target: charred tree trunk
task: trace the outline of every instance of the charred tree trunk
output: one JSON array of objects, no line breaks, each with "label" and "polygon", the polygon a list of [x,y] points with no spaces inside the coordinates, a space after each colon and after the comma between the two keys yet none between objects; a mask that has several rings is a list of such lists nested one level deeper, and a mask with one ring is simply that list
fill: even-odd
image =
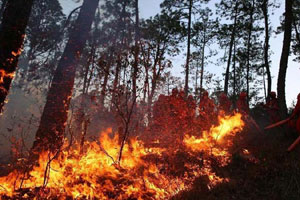
[{"label": "charred tree trunk", "polygon": [[57,68],[49,91],[39,127],[36,134],[36,139],[34,143],[33,150],[37,152],[43,150],[50,150],[54,152],[62,146],[66,123],[68,115],[68,111],[73,89],[77,62],[88,38],[89,32],[95,15],[96,9],[98,6],[99,0],[84,0],[81,10],[74,26],[70,34],[69,40]]},{"label": "charred tree trunk", "polygon": [[287,116],[287,109],[285,93],[285,87],[286,75],[288,64],[288,60],[290,51],[291,39],[292,26],[293,16],[292,12],[293,0],[286,0],[285,3],[285,13],[284,32],[284,36],[282,52],[281,57],[279,70],[277,87],[278,97],[280,112],[281,117],[284,118]]},{"label": "charred tree trunk", "polygon": [[187,97],[189,90],[189,70],[190,54],[191,38],[191,24],[192,18],[191,20],[192,12],[193,0],[189,0],[189,5],[188,22],[188,31],[187,48],[186,64],[185,69],[185,93]]},{"label": "charred tree trunk", "polygon": [[133,100],[136,101],[137,93],[137,80],[138,72],[139,54],[139,19],[139,3],[138,5],[139,0],[135,0],[135,13],[136,17],[135,30],[135,49],[134,56],[135,58],[133,68],[132,83],[133,81]]},{"label": "charred tree trunk", "polygon": [[253,25],[253,20],[254,4],[254,0],[252,2],[250,13],[249,30],[248,34],[247,47],[247,71],[246,75],[247,87],[247,101],[249,105],[250,95],[250,65],[251,49],[251,41]]},{"label": "charred tree trunk", "polygon": [[235,12],[234,21],[232,29],[231,37],[229,47],[229,54],[228,58],[226,71],[225,75],[224,92],[227,96],[228,93],[229,79],[230,68],[232,55],[232,51],[234,43],[236,31],[237,17],[238,3],[236,3],[235,8]]},{"label": "charred tree trunk", "polygon": [[0,112],[1,114],[5,101],[6,97],[8,94],[12,80],[14,76],[18,63],[18,59],[20,54],[22,50],[26,27],[30,16],[31,10],[33,4],[33,0],[15,0],[11,1],[4,2],[2,3],[6,4],[3,14],[2,23],[0,27]]}]

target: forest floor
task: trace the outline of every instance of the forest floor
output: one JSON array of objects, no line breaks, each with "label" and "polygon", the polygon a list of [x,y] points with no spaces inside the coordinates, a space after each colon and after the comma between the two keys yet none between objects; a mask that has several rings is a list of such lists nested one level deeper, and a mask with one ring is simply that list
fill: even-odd
[{"label": "forest floor", "polygon": [[208,191],[201,183],[201,180],[195,182],[193,188],[189,191],[184,191],[172,199],[177,200],[181,199],[190,200],[231,200],[235,199],[240,200],[261,200],[300,200],[300,144],[293,152],[287,152],[287,148],[291,145],[298,135],[285,127],[281,127],[263,133],[259,133],[253,128],[245,129],[247,135],[240,144],[240,147],[247,149],[256,160],[256,162],[252,162],[248,159],[242,156],[238,152],[233,154],[233,159],[229,165],[220,169],[215,169],[218,173],[219,176],[229,178],[229,182],[220,184]]},{"label": "forest floor", "polygon": [[[256,129],[250,126],[244,128],[242,140],[237,141],[236,151],[233,151],[232,160],[229,165],[222,167],[217,166],[213,169],[219,177],[228,178],[228,182],[220,184],[209,190],[206,185],[207,181],[207,177],[201,177],[196,179],[191,190],[182,192],[171,199],[176,200],[235,200],[261,200],[300,200],[300,145],[293,151],[288,154],[287,149],[299,135],[283,126],[260,134]],[[247,149],[252,156],[246,157],[241,154],[241,149]],[[7,173],[3,173],[9,168],[5,168],[0,169],[0,176]],[[264,127],[268,123],[263,123],[259,126]]]}]

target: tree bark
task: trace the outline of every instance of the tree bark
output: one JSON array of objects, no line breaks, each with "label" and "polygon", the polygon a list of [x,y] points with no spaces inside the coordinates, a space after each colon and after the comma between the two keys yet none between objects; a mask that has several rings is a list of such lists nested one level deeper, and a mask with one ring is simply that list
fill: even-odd
[{"label": "tree bark", "polygon": [[185,78],[185,93],[187,97],[189,90],[189,70],[190,54],[191,38],[191,20],[192,12],[193,0],[189,0],[189,5],[188,22],[188,31],[187,48],[187,53],[186,60],[185,73],[186,71]]},{"label": "tree bark", "polygon": [[262,9],[263,11],[265,27],[265,36],[264,53],[264,60],[266,71],[268,81],[267,86],[267,99],[272,89],[272,79],[270,70],[269,59],[269,39],[270,35],[269,30],[269,19],[268,8],[269,2],[268,0],[264,0],[263,3]]},{"label": "tree bark", "polygon": [[75,24],[70,33],[69,39],[57,68],[49,91],[39,127],[36,134],[36,139],[33,146],[33,150],[37,152],[44,150],[49,150],[53,152],[57,151],[62,146],[66,123],[68,115],[68,111],[73,89],[76,69],[76,65],[87,40],[99,1],[100,0],[84,0],[81,10]]},{"label": "tree bark", "polygon": [[233,24],[231,36],[230,42],[229,53],[227,64],[226,72],[225,75],[224,92],[227,96],[228,93],[229,79],[230,68],[232,55],[232,51],[234,43],[236,30],[237,16],[238,7],[238,3],[236,3],[235,8],[234,24]]},{"label": "tree bark", "polygon": [[290,51],[291,39],[292,25],[293,17],[292,10],[293,0],[286,0],[285,3],[285,13],[284,32],[284,36],[282,52],[280,62],[280,63],[277,86],[278,98],[280,113],[281,117],[284,118],[287,116],[287,109],[285,93],[285,87],[286,75],[288,64],[288,60]]},{"label": "tree bark", "polygon": [[138,5],[139,0],[135,0],[135,14],[136,18],[135,29],[135,49],[134,56],[135,58],[133,68],[133,72],[132,79],[133,85],[132,91],[133,89],[133,101],[136,101],[137,93],[137,80],[138,72],[139,54],[139,19],[139,3]]},{"label": "tree bark", "polygon": [[247,89],[247,100],[249,106],[250,94],[250,63],[251,45],[251,41],[253,25],[253,20],[254,4],[254,0],[252,2],[250,13],[250,17],[249,28],[247,44],[247,71],[246,75]]},{"label": "tree bark", "polygon": [[[11,1],[7,1],[3,14],[2,23],[0,27],[0,82],[0,114],[2,110],[5,103],[6,95],[7,97],[18,63],[18,58],[21,53],[23,45],[25,34],[25,30],[30,17],[31,9],[33,4],[33,0],[15,0]],[[2,2],[5,3],[5,1]]]}]

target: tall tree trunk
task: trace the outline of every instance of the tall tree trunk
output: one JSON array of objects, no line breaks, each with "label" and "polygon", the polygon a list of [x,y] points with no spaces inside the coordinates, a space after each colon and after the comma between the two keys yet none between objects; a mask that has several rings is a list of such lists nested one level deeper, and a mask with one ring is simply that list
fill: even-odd
[{"label": "tall tree trunk", "polygon": [[266,103],[268,102],[267,91],[265,77],[265,71],[263,66],[262,71],[263,77],[263,81],[264,95]]},{"label": "tall tree trunk", "polygon": [[145,68],[145,77],[144,86],[143,97],[143,101],[146,102],[146,98],[148,92],[149,95],[149,89],[148,91],[149,85],[149,68],[147,67],[149,67],[146,63]]},{"label": "tall tree trunk", "polygon": [[84,0],[81,10],[74,26],[71,31],[69,39],[57,68],[49,91],[39,127],[36,134],[36,139],[34,143],[33,150],[36,151],[47,150],[56,151],[61,147],[63,140],[66,123],[68,115],[68,111],[73,89],[77,62],[88,38],[89,32],[95,15],[96,9],[98,6],[99,0]]},{"label": "tall tree trunk", "polygon": [[188,31],[187,48],[187,53],[186,60],[185,73],[186,71],[185,78],[185,92],[186,96],[188,95],[189,87],[189,70],[190,54],[191,38],[191,24],[192,18],[191,20],[192,12],[193,0],[189,0],[189,5],[188,22]]},{"label": "tall tree trunk", "polygon": [[116,63],[116,67],[115,71],[113,84],[112,97],[112,106],[115,103],[116,99],[116,97],[118,86],[121,68],[121,57],[120,55],[116,56],[118,57]]},{"label": "tall tree trunk", "polygon": [[252,2],[252,4],[250,10],[250,17],[249,28],[247,44],[247,71],[246,75],[247,89],[247,99],[249,105],[250,95],[250,68],[251,46],[252,43],[251,42],[252,33],[253,25],[253,20],[254,4],[254,0]]},{"label": "tall tree trunk", "polygon": [[238,4],[236,1],[235,10],[234,21],[232,29],[229,49],[229,54],[228,58],[226,71],[225,74],[224,93],[227,95],[228,93],[229,80],[230,68],[232,55],[232,51],[234,43],[236,31],[237,18]]},{"label": "tall tree trunk", "polygon": [[136,101],[137,93],[137,80],[138,72],[139,54],[139,19],[139,3],[138,5],[139,0],[135,0],[135,14],[136,18],[135,29],[135,49],[134,56],[135,58],[133,68],[132,82],[133,82],[133,101]]},{"label": "tall tree trunk", "polygon": [[103,106],[104,106],[105,99],[107,91],[107,86],[110,74],[110,69],[109,71],[111,64],[111,62],[112,58],[109,58],[109,60],[105,67],[104,71],[105,71],[104,79],[101,92],[100,104]]},{"label": "tall tree trunk", "polygon": [[200,71],[199,67],[201,68],[201,66],[199,66],[199,60],[200,59],[197,59],[196,68],[195,83],[195,96],[198,97],[198,78],[200,77],[198,77],[201,70]]},{"label": "tall tree trunk", "polygon": [[[200,92],[204,91],[203,90],[203,86],[204,72],[205,55],[205,47],[206,45],[204,41],[204,43],[202,49],[201,64],[201,70],[200,85]],[[205,41],[205,36],[204,35],[204,39]]]},{"label": "tall tree trunk", "polygon": [[291,39],[292,26],[293,16],[292,12],[293,0],[286,0],[285,3],[285,13],[284,32],[284,36],[283,45],[280,63],[277,86],[278,98],[281,118],[285,118],[287,115],[287,109],[285,93],[285,87],[286,75],[288,64],[288,60],[290,51]]},{"label": "tall tree trunk", "polygon": [[12,80],[14,76],[18,63],[18,59],[20,55],[22,50],[26,27],[30,17],[31,9],[33,4],[33,0],[12,0],[6,2],[6,6],[3,13],[2,23],[0,27],[0,89],[0,112],[1,114],[5,101],[6,97],[8,94]]},{"label": "tall tree trunk", "polygon": [[235,100],[236,94],[236,43],[234,40],[233,55],[233,94]]},{"label": "tall tree trunk", "polygon": [[269,0],[264,0],[263,3],[262,9],[263,11],[265,27],[265,36],[264,53],[264,60],[266,71],[268,81],[267,86],[267,99],[272,89],[272,79],[270,70],[269,59],[269,39],[270,35],[269,30],[269,16],[268,12]]}]

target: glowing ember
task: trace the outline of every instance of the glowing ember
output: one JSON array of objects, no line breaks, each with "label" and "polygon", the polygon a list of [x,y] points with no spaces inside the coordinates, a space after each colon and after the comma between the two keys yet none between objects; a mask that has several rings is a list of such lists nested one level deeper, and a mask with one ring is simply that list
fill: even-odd
[{"label": "glowing ember", "polygon": [[[0,195],[4,195],[12,197],[16,195],[20,195],[20,191],[26,189],[31,192],[23,192],[22,198],[27,198],[31,195],[35,197],[38,196],[48,200],[52,197],[63,198],[77,198],[90,199],[94,198],[103,199],[167,199],[175,195],[180,191],[188,189],[196,178],[200,176],[207,176],[209,180],[208,188],[211,188],[219,183],[229,181],[228,179],[218,177],[212,169],[209,157],[213,156],[220,159],[221,166],[229,162],[230,156],[228,149],[232,142],[229,136],[233,136],[239,131],[241,131],[244,125],[240,113],[233,116],[226,116],[219,119],[220,125],[210,129],[210,131],[204,132],[201,138],[190,137],[186,136],[184,142],[186,147],[185,154],[194,155],[198,152],[204,152],[203,156],[194,157],[195,159],[202,160],[202,165],[191,163],[185,163],[184,165],[188,170],[183,177],[170,175],[158,160],[163,160],[163,155],[170,155],[175,152],[169,152],[162,148],[145,148],[143,142],[136,139],[132,139],[124,146],[122,159],[120,164],[118,161],[119,152],[120,148],[118,134],[113,134],[111,128],[101,134],[99,140],[86,143],[84,153],[80,154],[79,146],[69,149],[65,148],[56,159],[44,152],[40,157],[39,162],[39,166],[35,166],[29,173],[29,175],[25,175],[16,170],[5,177],[0,178]],[[152,155],[155,159],[149,159]]]},{"label": "glowing ember", "polygon": [[0,84],[3,84],[4,83],[4,79],[7,78],[12,78],[10,79],[14,78],[15,74],[16,73],[6,73],[6,71],[2,69],[0,71]]}]

